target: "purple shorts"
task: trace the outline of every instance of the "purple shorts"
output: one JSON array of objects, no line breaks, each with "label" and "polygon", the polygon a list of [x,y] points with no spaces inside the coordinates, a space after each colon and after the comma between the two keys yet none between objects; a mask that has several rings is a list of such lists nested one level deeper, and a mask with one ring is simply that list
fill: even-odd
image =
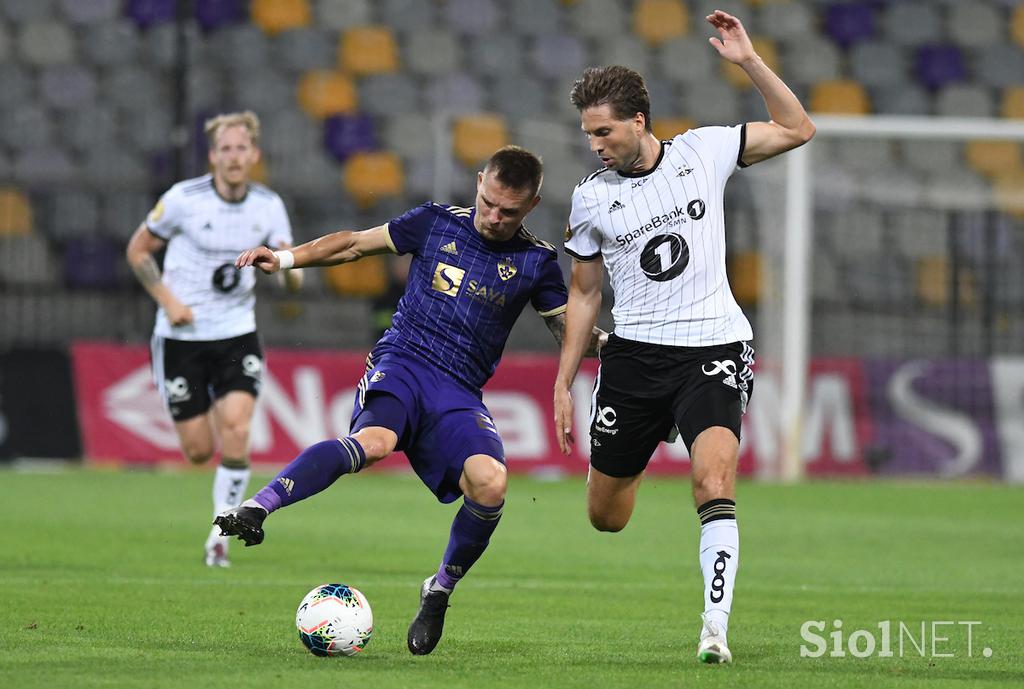
[{"label": "purple shorts", "polygon": [[[366,373],[359,382],[351,424],[351,434],[369,426],[383,426],[395,431],[399,438],[396,450],[404,451],[412,467],[423,482],[442,503],[451,503],[462,495],[459,483],[466,458],[478,454],[488,455],[503,463],[505,459],[502,442],[489,412],[479,396],[439,370],[410,356],[391,352],[381,355],[375,351],[368,360]],[[374,397],[389,396],[400,401],[400,408],[393,404],[374,404]]]}]

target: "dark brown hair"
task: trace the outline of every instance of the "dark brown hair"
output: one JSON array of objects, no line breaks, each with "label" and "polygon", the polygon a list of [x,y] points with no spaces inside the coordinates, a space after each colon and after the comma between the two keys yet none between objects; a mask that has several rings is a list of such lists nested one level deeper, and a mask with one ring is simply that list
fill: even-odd
[{"label": "dark brown hair", "polygon": [[543,178],[543,166],[540,158],[522,147],[511,145],[507,145],[495,152],[487,162],[484,173],[493,172],[498,182],[511,189],[529,189],[532,195],[536,196],[541,186]]},{"label": "dark brown hair", "polygon": [[646,130],[653,130],[650,115],[650,96],[642,76],[628,67],[615,65],[603,67],[593,67],[585,70],[581,79],[575,81],[570,94],[570,98],[574,106],[581,112],[585,109],[605,104],[609,105],[615,118],[619,120],[625,120],[633,118],[637,112],[644,114]]}]

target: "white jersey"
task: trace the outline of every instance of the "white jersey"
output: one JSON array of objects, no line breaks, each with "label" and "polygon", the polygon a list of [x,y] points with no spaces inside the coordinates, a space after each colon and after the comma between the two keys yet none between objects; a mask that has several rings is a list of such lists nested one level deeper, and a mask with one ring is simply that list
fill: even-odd
[{"label": "white jersey", "polygon": [[150,232],[168,242],[163,265],[163,282],[193,313],[193,323],[183,326],[172,326],[162,308],[158,308],[154,334],[173,339],[195,341],[223,340],[255,331],[255,268],[235,269],[234,262],[243,250],[263,245],[275,248],[283,243],[292,244],[292,232],[283,202],[278,195],[262,185],[250,184],[246,196],[238,202],[225,201],[215,190],[212,174],[200,177],[179,182],[166,192],[148,215],[145,222]]},{"label": "white jersey", "polygon": [[739,163],[745,140],[745,124],[733,127],[704,127],[691,130],[663,143],[660,157],[651,172],[631,176],[607,168],[585,178],[575,189],[564,249],[577,260],[586,261],[602,256],[610,277],[615,299],[613,308],[614,332],[623,338],[642,342],[678,346],[708,346],[752,339],[751,326],[736,301],[727,280],[723,203],[725,183]]}]

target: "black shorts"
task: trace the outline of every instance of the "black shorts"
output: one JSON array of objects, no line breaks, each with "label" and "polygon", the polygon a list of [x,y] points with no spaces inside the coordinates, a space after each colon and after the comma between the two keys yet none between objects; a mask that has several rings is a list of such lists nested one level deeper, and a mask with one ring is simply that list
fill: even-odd
[{"label": "black shorts", "polygon": [[612,334],[601,352],[601,363],[595,387],[591,416],[591,465],[603,473],[616,477],[629,477],[643,472],[659,442],[666,439],[674,424],[689,449],[702,430],[714,426],[730,428],[739,440],[741,420],[753,388],[753,348],[744,342],[704,347],[680,347],[637,342],[620,338]]},{"label": "black shorts", "polygon": [[254,332],[228,339],[212,341],[186,341],[153,336],[151,346],[151,360],[156,385],[174,421],[182,421],[203,414],[210,408],[212,401],[232,391],[243,391],[258,396],[263,368],[263,353],[257,332]]}]

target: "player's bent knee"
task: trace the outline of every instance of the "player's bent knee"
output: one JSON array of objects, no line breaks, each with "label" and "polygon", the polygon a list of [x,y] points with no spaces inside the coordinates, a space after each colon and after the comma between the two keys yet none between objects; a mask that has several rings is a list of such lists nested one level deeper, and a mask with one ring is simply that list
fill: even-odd
[{"label": "player's bent knee", "polygon": [[366,459],[366,467],[391,454],[397,445],[398,439],[396,434],[389,429],[381,427],[367,427],[350,436],[362,446]]},{"label": "player's bent knee", "polygon": [[507,471],[504,465],[495,459],[485,455],[475,455],[467,460],[463,468],[463,474],[460,486],[465,494],[472,500],[480,504],[488,506],[498,506],[504,500],[507,490]]},{"label": "player's bent knee", "polygon": [[602,512],[598,512],[591,510],[589,513],[590,522],[595,529],[602,532],[616,533],[622,531],[628,523],[629,519],[629,515],[610,515]]},{"label": "player's bent knee", "polygon": [[194,465],[199,465],[204,464],[210,460],[213,456],[214,452],[212,448],[207,449],[189,448],[183,448],[183,453],[190,463]]}]

